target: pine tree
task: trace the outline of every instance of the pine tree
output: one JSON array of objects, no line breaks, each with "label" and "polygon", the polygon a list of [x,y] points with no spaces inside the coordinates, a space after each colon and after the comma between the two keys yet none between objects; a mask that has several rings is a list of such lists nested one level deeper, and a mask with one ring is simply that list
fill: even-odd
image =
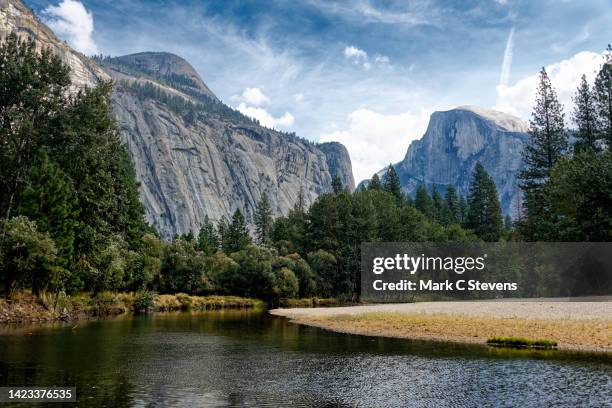
[{"label": "pine tree", "polygon": [[513,222],[511,217],[509,216],[511,215],[506,215],[504,218],[504,228],[507,230],[512,230],[513,226]]},{"label": "pine tree", "polygon": [[432,200],[428,193],[426,188],[424,185],[420,185],[416,191],[414,204],[417,210],[418,210],[426,216],[432,218],[434,213]]},{"label": "pine tree", "polygon": [[524,218],[521,222],[520,227],[521,232],[526,239],[531,240],[543,239],[554,229],[547,199],[544,193],[544,188],[549,179],[550,173],[554,165],[566,154],[568,145],[567,136],[564,129],[564,116],[559,102],[544,67],[540,74],[540,81],[537,92],[536,101],[530,124],[530,131],[531,139],[523,154],[524,169],[519,176],[523,193]]},{"label": "pine tree", "polygon": [[272,210],[267,196],[265,192],[257,206],[254,219],[255,223],[257,240],[259,244],[264,245],[269,245],[271,238],[271,233],[273,222],[272,214]]},{"label": "pine tree", "polygon": [[437,221],[441,221],[443,214],[443,201],[442,197],[438,191],[437,190],[435,186],[433,186],[432,191],[433,218]]},{"label": "pine tree", "polygon": [[600,126],[600,137],[606,141],[609,150],[612,145],[612,46],[608,45],[605,54],[605,60],[595,80],[594,91],[595,99],[595,103],[598,119]]},{"label": "pine tree", "polygon": [[367,187],[368,190],[382,190],[382,186],[378,174],[374,174],[371,179],[370,182]]},{"label": "pine tree", "polygon": [[237,252],[242,250],[252,243],[244,217],[238,208],[233,214],[232,221],[228,228],[227,237],[225,244],[224,251],[227,253]]},{"label": "pine tree", "polygon": [[595,102],[595,96],[588,83],[585,75],[582,75],[581,82],[573,99],[574,105],[574,109],[572,115],[573,120],[577,127],[577,138],[579,139],[576,143],[575,150],[580,150],[589,149],[593,151],[597,151],[597,139],[599,131],[597,121]]},{"label": "pine tree", "polygon": [[38,164],[30,169],[27,186],[21,196],[21,205],[19,212],[35,222],[39,231],[43,233],[48,233],[54,241],[58,250],[58,261],[64,267],[68,267],[73,258],[74,242],[77,225],[78,208],[74,189],[65,174],[53,163],[49,159],[47,153],[42,153]]},{"label": "pine tree", "polygon": [[390,163],[388,170],[384,176],[383,181],[383,190],[394,195],[398,203],[402,203],[404,199],[404,195],[402,191],[399,177],[396,171],[394,166]]},{"label": "pine tree", "polygon": [[342,181],[339,175],[335,175],[332,181],[332,192],[333,190],[334,194],[338,194],[342,192],[344,189],[344,185],[343,187]]},{"label": "pine tree", "polygon": [[443,219],[446,224],[455,224],[460,222],[461,218],[461,211],[459,199],[457,195],[457,191],[453,185],[449,185],[447,188],[444,199],[444,214]]},{"label": "pine tree", "polygon": [[460,196],[459,201],[459,222],[461,226],[465,225],[467,218],[468,208],[468,204],[466,199],[464,196]]},{"label": "pine tree", "polygon": [[205,255],[209,256],[214,254],[219,247],[219,238],[213,224],[209,218],[207,214],[200,229],[198,236],[198,250],[202,251]]},{"label": "pine tree", "polygon": [[499,201],[495,184],[492,178],[486,171],[482,165],[478,163],[475,168],[468,198],[468,211],[466,223],[467,228],[472,229],[478,237],[488,242],[494,242],[499,241],[503,230],[501,207]]}]

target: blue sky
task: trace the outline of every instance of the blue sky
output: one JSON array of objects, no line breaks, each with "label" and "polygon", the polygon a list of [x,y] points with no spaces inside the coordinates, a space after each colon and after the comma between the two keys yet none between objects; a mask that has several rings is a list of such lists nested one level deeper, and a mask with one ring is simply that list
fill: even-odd
[{"label": "blue sky", "polygon": [[[410,142],[421,137],[431,112],[461,105],[476,105],[503,110],[527,119],[533,98],[534,76],[542,66],[549,67],[554,85],[558,87],[562,101],[568,104],[577,79],[583,72],[591,76],[600,62],[600,54],[612,38],[612,5],[610,0],[524,1],[520,0],[460,1],[427,0],[395,1],[356,0],[349,2],[330,0],[203,1],[85,0],[26,0],[27,4],[62,37],[84,52],[118,55],[144,51],[166,51],[178,54],[192,63],[212,90],[225,102],[270,125],[315,140],[338,140],[347,145],[352,158],[356,180],[367,177],[387,163],[401,160]],[[505,73],[500,81],[503,64]]]}]

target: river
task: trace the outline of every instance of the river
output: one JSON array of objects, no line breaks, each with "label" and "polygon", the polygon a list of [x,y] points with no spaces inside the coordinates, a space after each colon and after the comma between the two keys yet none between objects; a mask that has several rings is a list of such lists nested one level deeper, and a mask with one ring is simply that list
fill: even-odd
[{"label": "river", "polygon": [[609,356],[545,352],[512,351],[476,346],[377,338],[340,334],[293,324],[282,318],[270,316],[264,312],[242,310],[192,313],[155,314],[42,326],[0,326],[0,386],[77,386],[78,406],[107,407],[147,406],[180,407],[268,406],[341,407],[376,407],[573,406],[609,406],[612,402],[612,361]]}]

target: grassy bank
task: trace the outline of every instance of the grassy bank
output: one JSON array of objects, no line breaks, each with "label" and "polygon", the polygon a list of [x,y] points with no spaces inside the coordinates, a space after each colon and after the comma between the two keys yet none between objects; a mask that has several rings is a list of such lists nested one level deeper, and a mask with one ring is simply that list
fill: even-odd
[{"label": "grassy bank", "polygon": [[[496,305],[483,302],[473,308],[478,309],[478,315],[433,312],[429,313],[416,313],[410,310],[411,305],[402,305],[406,312],[381,311],[355,312],[351,309],[364,310],[358,308],[301,309],[273,310],[273,314],[289,317],[293,322],[346,333],[375,336],[455,342],[489,344],[499,346],[506,346],[544,348],[538,340],[547,339],[545,345],[550,348],[604,352],[612,352],[612,319],[597,315],[589,316],[587,311],[583,318],[568,318],[563,316],[564,310],[575,305],[543,303],[540,314],[534,313],[536,305],[530,305],[530,316],[498,316],[492,311],[490,315],[486,315],[487,307]],[[505,306],[510,310],[519,310],[518,306],[511,303]],[[444,302],[446,307],[452,309],[458,302]],[[582,306],[588,309],[588,305]]]},{"label": "grassy bank", "polygon": [[[0,323],[27,322],[45,322],[59,320],[73,320],[94,317],[109,316],[132,312],[143,308],[139,306],[142,295],[131,293],[118,293],[104,292],[94,295],[86,293],[70,296],[59,297],[42,295],[38,298],[27,292],[14,294],[11,299],[0,298]],[[145,309],[151,312],[190,310],[215,310],[227,308],[248,308],[265,307],[266,303],[260,300],[230,296],[192,296],[180,293],[173,295],[153,295],[146,305]]]}]

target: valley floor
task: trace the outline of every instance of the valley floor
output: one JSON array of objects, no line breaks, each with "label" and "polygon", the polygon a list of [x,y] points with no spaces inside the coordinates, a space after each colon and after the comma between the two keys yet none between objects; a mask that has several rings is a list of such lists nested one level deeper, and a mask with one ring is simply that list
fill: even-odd
[{"label": "valley floor", "polygon": [[540,299],[533,301],[518,300],[425,302],[402,304],[387,304],[309,309],[276,309],[269,312],[274,315],[287,317],[296,323],[318,327],[334,331],[362,335],[484,344],[489,337],[522,337],[530,339],[544,339],[556,341],[559,349],[601,352],[612,352],[612,298],[607,297],[576,299]]}]

